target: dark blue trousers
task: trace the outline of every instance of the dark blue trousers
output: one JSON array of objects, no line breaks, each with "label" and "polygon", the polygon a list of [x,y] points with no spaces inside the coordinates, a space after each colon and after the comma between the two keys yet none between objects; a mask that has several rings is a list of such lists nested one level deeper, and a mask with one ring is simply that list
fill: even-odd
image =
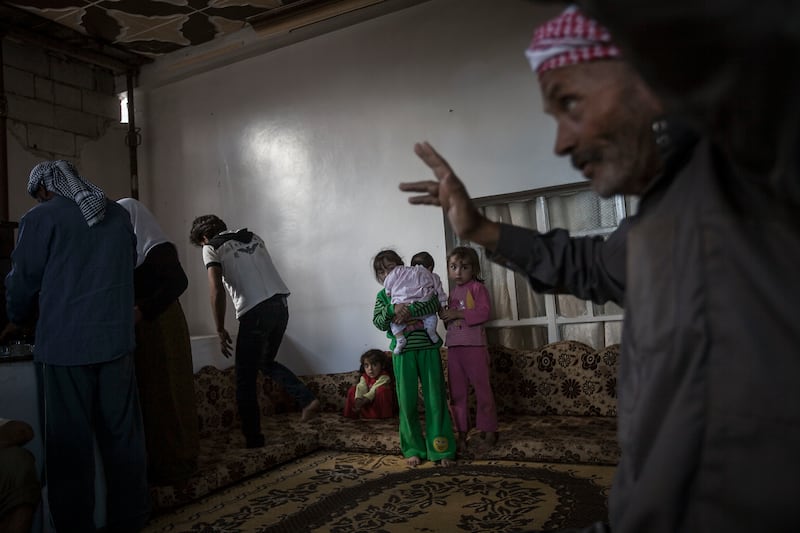
[{"label": "dark blue trousers", "polygon": [[96,437],[105,473],[107,530],[118,532],[139,531],[147,521],[150,511],[150,500],[146,475],[147,467],[144,435],[132,353],[105,363],[75,366],[62,366],[39,364],[40,391],[43,397],[45,462],[45,473],[49,508],[56,530],[61,533],[94,531],[95,481],[94,437]]},{"label": "dark blue trousers", "polygon": [[314,395],[290,369],[275,361],[276,356],[288,323],[288,307],[285,295],[276,295],[258,304],[240,317],[236,345],[235,361],[237,405],[242,424],[242,431],[248,441],[257,440],[261,434],[259,405],[256,387],[258,370],[284,388],[300,408],[304,408],[315,399]]}]

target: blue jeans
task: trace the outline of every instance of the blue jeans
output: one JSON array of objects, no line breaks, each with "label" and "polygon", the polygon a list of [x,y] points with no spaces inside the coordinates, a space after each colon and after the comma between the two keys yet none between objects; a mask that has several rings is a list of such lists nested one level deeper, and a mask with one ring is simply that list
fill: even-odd
[{"label": "blue jeans", "polygon": [[259,370],[278,385],[282,386],[302,409],[315,399],[314,395],[290,369],[275,361],[276,356],[288,323],[288,307],[285,295],[276,295],[258,304],[240,317],[235,353],[236,393],[237,405],[242,425],[242,431],[247,439],[255,439],[261,434],[257,387],[257,374]]}]

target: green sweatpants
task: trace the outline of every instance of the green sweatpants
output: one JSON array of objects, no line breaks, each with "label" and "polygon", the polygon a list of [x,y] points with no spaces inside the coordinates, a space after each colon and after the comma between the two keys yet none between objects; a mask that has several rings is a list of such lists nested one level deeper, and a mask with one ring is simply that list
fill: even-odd
[{"label": "green sweatpants", "polygon": [[[455,440],[445,392],[445,385],[439,349],[434,347],[429,349],[408,349],[392,357],[399,408],[399,429],[401,450],[404,457],[416,456],[423,460],[455,459],[456,450]],[[418,388],[421,382],[425,411],[425,435],[423,436],[418,409]]]}]

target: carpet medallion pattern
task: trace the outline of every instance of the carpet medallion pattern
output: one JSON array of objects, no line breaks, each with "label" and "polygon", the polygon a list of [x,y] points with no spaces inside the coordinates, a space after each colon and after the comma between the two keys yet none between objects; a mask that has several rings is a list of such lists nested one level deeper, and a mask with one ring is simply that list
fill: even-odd
[{"label": "carpet medallion pattern", "polygon": [[307,531],[345,533],[360,531],[390,532],[399,531],[437,532],[451,531],[504,532],[557,529],[586,526],[607,517],[606,498],[614,467],[565,465],[503,461],[462,461],[456,467],[445,468],[426,463],[415,469],[408,469],[399,456],[318,452],[167,514],[154,518],[145,531],[238,532],[288,533]]}]

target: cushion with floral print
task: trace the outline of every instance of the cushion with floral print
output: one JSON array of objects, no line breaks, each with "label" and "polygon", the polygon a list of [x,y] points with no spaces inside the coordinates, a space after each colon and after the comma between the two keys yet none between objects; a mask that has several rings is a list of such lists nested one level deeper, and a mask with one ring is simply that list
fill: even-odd
[{"label": "cushion with floral print", "polygon": [[616,365],[620,345],[613,345],[598,351],[583,343],[576,341],[558,341],[530,351],[522,351],[496,346],[490,349],[492,372],[491,378],[499,413],[522,413],[540,415],[616,416]]}]

